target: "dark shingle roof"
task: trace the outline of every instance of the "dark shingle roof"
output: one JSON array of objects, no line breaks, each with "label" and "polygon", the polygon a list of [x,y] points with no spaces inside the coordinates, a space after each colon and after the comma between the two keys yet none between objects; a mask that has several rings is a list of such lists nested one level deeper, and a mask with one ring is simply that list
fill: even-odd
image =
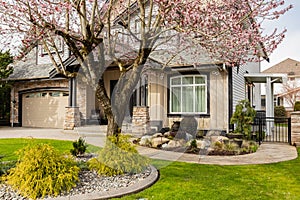
[{"label": "dark shingle roof", "polygon": [[36,53],[37,49],[33,48],[22,60],[15,61],[15,62],[11,64],[14,70],[12,74],[10,75],[8,79],[11,80],[25,80],[36,79],[49,78],[49,72],[53,69],[53,65],[51,64],[39,64],[39,66],[36,62]]},{"label": "dark shingle roof", "polygon": [[299,76],[300,74],[300,62],[289,58],[285,60],[263,71],[262,73],[285,73],[289,75],[290,76]]}]

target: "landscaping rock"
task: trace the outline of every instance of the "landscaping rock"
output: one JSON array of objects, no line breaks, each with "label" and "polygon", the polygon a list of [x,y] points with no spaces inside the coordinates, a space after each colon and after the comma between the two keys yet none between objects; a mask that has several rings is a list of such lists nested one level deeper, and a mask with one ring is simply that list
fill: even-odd
[{"label": "landscaping rock", "polygon": [[211,143],[215,144],[214,143],[216,142],[227,143],[229,142],[226,142],[230,140],[226,137],[222,136],[212,136],[210,137]]},{"label": "landscaping rock", "polygon": [[210,130],[206,133],[206,137],[216,136],[220,136],[221,135],[221,131],[217,130]]},{"label": "landscaping rock", "polygon": [[170,148],[182,147],[185,146],[186,142],[184,139],[175,140],[177,139],[173,140],[169,141],[169,142],[167,147]]},{"label": "landscaping rock", "polygon": [[152,136],[153,138],[158,137],[163,137],[163,134],[161,133],[156,133]]},{"label": "landscaping rock", "polygon": [[212,143],[208,140],[196,140],[197,146],[197,148],[203,149],[208,148],[211,144]]},{"label": "landscaping rock", "polygon": [[186,137],[185,140],[188,141],[192,140],[194,138],[193,135],[192,135],[188,133],[186,133]]},{"label": "landscaping rock", "polygon": [[139,143],[140,145],[145,146],[149,146],[150,143],[151,145],[152,136],[146,135],[142,137]]},{"label": "landscaping rock", "polygon": [[156,148],[162,145],[163,144],[168,143],[170,140],[166,138],[162,137],[158,137],[156,138],[152,138],[151,142],[152,146],[152,147]]},{"label": "landscaping rock", "polygon": [[169,130],[167,133],[166,131],[163,135],[164,137],[168,137],[172,135],[171,134]]}]

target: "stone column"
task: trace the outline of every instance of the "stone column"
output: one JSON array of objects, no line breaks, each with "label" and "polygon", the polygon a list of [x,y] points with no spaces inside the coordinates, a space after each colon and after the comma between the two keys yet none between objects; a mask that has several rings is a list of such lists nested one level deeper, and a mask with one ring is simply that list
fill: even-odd
[{"label": "stone column", "polygon": [[146,134],[149,133],[150,127],[150,126],[149,107],[145,106],[137,106],[133,107],[132,126],[132,132],[134,136],[138,136],[138,137]]},{"label": "stone column", "polygon": [[75,126],[76,127],[79,127],[81,125],[80,116],[79,107],[67,107],[66,106],[65,111],[64,128],[63,126],[64,130],[73,130]]},{"label": "stone column", "polygon": [[296,111],[298,112],[292,112],[291,115],[291,141],[292,145],[295,145],[300,146],[300,111]]}]

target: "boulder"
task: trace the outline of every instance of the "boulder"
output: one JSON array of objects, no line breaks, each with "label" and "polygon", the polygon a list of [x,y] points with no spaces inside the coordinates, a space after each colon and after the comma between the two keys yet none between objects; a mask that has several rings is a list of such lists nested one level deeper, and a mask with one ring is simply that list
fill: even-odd
[{"label": "boulder", "polygon": [[157,138],[152,138],[151,142],[152,146],[152,147],[156,148],[162,145],[163,144],[168,143],[170,140],[166,138],[162,137],[155,137]]},{"label": "boulder", "polygon": [[167,137],[171,136],[171,134],[169,130],[167,133],[166,131],[163,135],[165,136],[163,137]]},{"label": "boulder", "polygon": [[186,133],[186,137],[185,140],[188,141],[192,140],[194,138],[193,135],[192,135],[188,133]]},{"label": "boulder", "polygon": [[151,144],[152,136],[146,135],[142,137],[139,143],[140,145],[145,146],[150,146]]},{"label": "boulder", "polygon": [[208,140],[196,140],[197,146],[197,148],[202,149],[207,149],[209,146],[210,148],[211,142]]},{"label": "boulder", "polygon": [[222,143],[227,143],[228,140],[229,142],[229,139],[227,137],[223,136],[211,136],[210,139],[211,143],[221,142]]},{"label": "boulder", "polygon": [[167,147],[170,148],[181,147],[185,146],[186,142],[184,139],[180,139],[178,140],[172,140],[169,142]]},{"label": "boulder", "polygon": [[153,138],[158,137],[163,137],[163,134],[161,133],[156,133],[152,136]]},{"label": "boulder", "polygon": [[216,136],[220,136],[221,135],[221,131],[217,130],[210,130],[206,133],[206,137]]}]

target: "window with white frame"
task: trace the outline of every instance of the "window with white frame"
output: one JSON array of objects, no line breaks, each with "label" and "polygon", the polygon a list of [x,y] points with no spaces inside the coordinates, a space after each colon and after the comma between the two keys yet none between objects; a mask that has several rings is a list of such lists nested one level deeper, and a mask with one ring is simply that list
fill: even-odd
[{"label": "window with white frame", "polygon": [[181,76],[170,77],[170,114],[207,114],[207,75],[185,75]]}]

